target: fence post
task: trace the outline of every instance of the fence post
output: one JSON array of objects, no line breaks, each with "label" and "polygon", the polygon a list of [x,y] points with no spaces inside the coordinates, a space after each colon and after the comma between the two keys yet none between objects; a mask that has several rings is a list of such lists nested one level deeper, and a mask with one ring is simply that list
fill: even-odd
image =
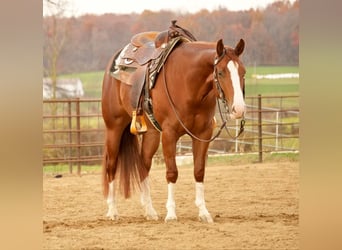
[{"label": "fence post", "polygon": [[71,114],[72,116],[71,107],[71,101],[69,98],[68,103],[68,120],[69,136],[69,172],[72,173],[73,169],[71,158],[72,158],[72,121]]},{"label": "fence post", "polygon": [[77,127],[77,155],[78,159],[77,164],[77,174],[80,175],[81,173],[81,160],[80,162],[81,154],[81,134],[80,117],[80,98],[77,98],[76,103],[76,109]]},{"label": "fence post", "polygon": [[235,122],[235,138],[236,136],[235,141],[235,153],[238,153],[238,139],[239,127],[239,123],[237,119]]},{"label": "fence post", "polygon": [[277,111],[276,114],[276,136],[275,147],[276,151],[278,151],[279,141],[278,143],[279,139],[278,136],[279,138],[279,111]]},{"label": "fence post", "polygon": [[258,136],[259,154],[259,163],[262,163],[263,159],[262,135],[262,106],[261,102],[262,102],[261,96],[262,95],[258,94]]}]

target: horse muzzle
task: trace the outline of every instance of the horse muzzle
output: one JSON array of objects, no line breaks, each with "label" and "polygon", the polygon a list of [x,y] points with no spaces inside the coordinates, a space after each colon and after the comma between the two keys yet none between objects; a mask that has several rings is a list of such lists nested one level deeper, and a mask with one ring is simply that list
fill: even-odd
[{"label": "horse muzzle", "polygon": [[229,115],[230,119],[239,119],[244,117],[246,110],[245,105],[233,105],[231,109],[231,111]]}]

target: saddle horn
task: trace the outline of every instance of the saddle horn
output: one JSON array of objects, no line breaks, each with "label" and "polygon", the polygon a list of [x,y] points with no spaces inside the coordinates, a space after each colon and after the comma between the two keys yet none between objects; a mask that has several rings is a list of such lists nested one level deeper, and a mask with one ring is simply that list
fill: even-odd
[{"label": "saddle horn", "polygon": [[176,24],[177,20],[172,20],[171,22],[171,26],[169,28],[169,35],[171,38],[179,36],[183,36],[190,40],[191,41],[197,41],[197,40],[192,34],[192,33],[185,29],[181,27]]}]

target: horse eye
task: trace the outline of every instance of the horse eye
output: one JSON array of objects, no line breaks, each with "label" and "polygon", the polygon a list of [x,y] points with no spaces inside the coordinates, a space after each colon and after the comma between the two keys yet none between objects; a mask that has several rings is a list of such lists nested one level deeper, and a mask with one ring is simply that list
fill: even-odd
[{"label": "horse eye", "polygon": [[218,75],[219,77],[223,77],[224,75],[223,71],[219,70],[221,71],[218,71]]}]

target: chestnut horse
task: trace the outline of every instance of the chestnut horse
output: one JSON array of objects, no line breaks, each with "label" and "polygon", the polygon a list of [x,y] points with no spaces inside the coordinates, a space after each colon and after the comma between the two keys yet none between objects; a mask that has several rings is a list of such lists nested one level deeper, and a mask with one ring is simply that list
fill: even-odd
[{"label": "chestnut horse", "polygon": [[239,58],[245,47],[245,42],[241,39],[234,48],[224,45],[222,39],[215,43],[203,42],[182,42],[174,48],[157,77],[154,88],[150,90],[154,115],[162,130],[160,133],[147,118],[147,131],[143,134],[138,136],[130,133],[130,127],[133,111],[130,100],[132,86],[118,80],[110,75],[114,55],[107,66],[103,81],[102,98],[102,112],[106,127],[106,134],[103,167],[103,187],[104,195],[107,200],[108,210],[107,216],[111,219],[118,219],[119,215],[116,206],[116,199],[117,191],[122,189],[126,198],[130,196],[133,183],[138,183],[141,193],[141,202],[147,219],[158,219],[158,215],[152,205],[148,175],[150,170],[153,156],[157,150],[161,139],[163,154],[166,166],[166,178],[168,189],[168,195],[166,204],[167,214],[164,221],[177,220],[175,198],[174,194],[178,173],[176,162],[176,144],[181,135],[188,134],[192,137],[195,187],[195,204],[199,210],[199,220],[206,222],[214,222],[206,207],[203,184],[208,147],[213,135],[215,124],[214,116],[218,98],[226,104],[229,119],[238,119],[243,118],[245,112],[244,91],[244,82],[245,68]]}]

